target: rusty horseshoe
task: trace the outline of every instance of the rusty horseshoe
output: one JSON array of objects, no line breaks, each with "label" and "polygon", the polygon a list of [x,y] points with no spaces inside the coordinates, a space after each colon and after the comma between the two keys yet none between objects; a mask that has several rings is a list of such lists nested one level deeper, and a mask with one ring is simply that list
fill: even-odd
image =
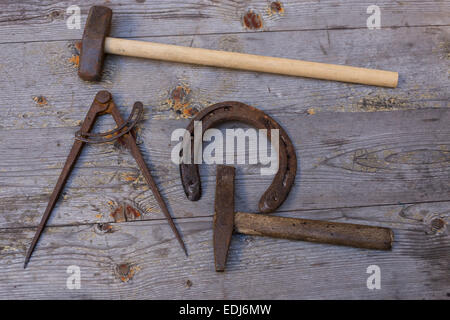
[{"label": "rusty horseshoe", "polygon": [[[262,111],[254,107],[238,102],[230,101],[215,104],[208,107],[199,112],[191,121],[186,129],[190,134],[192,140],[194,135],[194,121],[202,121],[202,137],[206,130],[224,122],[233,121],[239,121],[253,126],[258,129],[267,129],[267,137],[270,141],[270,133],[272,129],[278,129],[280,138],[279,149],[279,168],[271,184],[262,196],[259,202],[259,210],[263,213],[269,213],[275,211],[284,201],[288,195],[294,182],[297,169],[297,162],[295,150],[289,137],[282,127],[273,119]],[[189,200],[196,201],[200,199],[201,195],[201,185],[198,165],[194,163],[193,159],[194,155],[194,147],[191,143],[191,155],[192,159],[190,164],[180,163],[180,174],[184,190]]]}]

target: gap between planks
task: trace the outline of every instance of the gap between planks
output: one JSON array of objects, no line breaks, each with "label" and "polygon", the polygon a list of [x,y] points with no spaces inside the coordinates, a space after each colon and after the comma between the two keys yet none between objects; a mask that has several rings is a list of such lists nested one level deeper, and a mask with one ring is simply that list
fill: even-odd
[{"label": "gap between planks", "polygon": [[[328,207],[308,209],[279,210],[269,215],[275,216],[281,214],[300,212],[323,211],[366,208],[372,208],[393,206],[406,205],[411,205],[432,204],[449,202],[450,198],[445,200],[431,201],[407,202],[388,203],[384,204],[365,205],[334,207]],[[113,221],[90,222],[82,223],[50,224],[52,223],[47,224],[45,228],[63,228],[68,227],[91,226],[98,224],[105,224],[118,225],[130,223],[149,223],[157,225],[166,223],[167,219],[165,218],[144,218],[142,219],[117,222]],[[197,220],[201,222],[208,221],[213,218],[214,214],[209,215],[202,215],[190,217],[172,217],[173,220],[179,223],[189,223],[194,222]],[[33,229],[37,227],[37,224],[33,226],[1,227],[0,230],[10,230]]]}]

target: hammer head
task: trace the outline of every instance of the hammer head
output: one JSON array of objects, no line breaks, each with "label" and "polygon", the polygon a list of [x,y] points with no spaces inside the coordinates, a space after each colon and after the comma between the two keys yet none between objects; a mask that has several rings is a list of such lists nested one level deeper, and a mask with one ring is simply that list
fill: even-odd
[{"label": "hammer head", "polygon": [[215,212],[213,224],[213,240],[215,264],[216,271],[224,271],[234,226],[234,188],[235,168],[231,166],[219,165],[217,167],[215,201]]},{"label": "hammer head", "polygon": [[109,34],[112,17],[112,9],[102,6],[94,6],[90,8],[83,35],[81,50],[80,55],[80,60],[78,74],[83,80],[92,81],[97,81],[101,79],[104,56],[104,40]]}]

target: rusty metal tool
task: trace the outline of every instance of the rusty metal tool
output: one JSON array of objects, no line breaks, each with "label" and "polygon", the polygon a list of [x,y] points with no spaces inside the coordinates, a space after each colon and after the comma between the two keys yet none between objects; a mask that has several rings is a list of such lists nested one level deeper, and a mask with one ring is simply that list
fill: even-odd
[{"label": "rusty metal tool", "polygon": [[[278,129],[280,138],[279,145],[279,168],[271,184],[261,197],[259,203],[259,210],[263,213],[269,213],[274,211],[284,202],[290,191],[295,179],[297,168],[297,160],[294,147],[289,137],[283,128],[272,118],[262,111],[256,108],[240,102],[232,101],[228,101],[212,105],[200,111],[191,121],[186,129],[192,136],[194,133],[194,121],[202,121],[202,136],[205,131],[219,124],[230,121],[239,121],[253,126],[258,129],[266,129],[268,140],[271,136],[271,130]],[[194,152],[194,145],[191,145],[191,154],[192,160],[190,164],[184,163],[180,164],[180,173],[181,179],[185,193],[188,199],[195,202],[201,198],[201,184],[198,165],[193,162]]]},{"label": "rusty metal tool", "polygon": [[[52,193],[46,209],[29,248],[27,252],[24,264],[25,269],[35,247],[50,215],[78,158],[85,143],[100,143],[109,142],[117,139],[129,150],[136,161],[146,181],[153,193],[180,245],[187,256],[187,251],[183,241],[175,225],[164,201],[152,176],[136,143],[133,128],[139,120],[143,112],[143,106],[141,102],[136,102],[130,115],[126,122],[122,117],[118,109],[113,101],[111,94],[107,91],[99,91],[96,95],[94,100],[81,126],[80,130],[75,133],[75,141],[68,156],[65,164]],[[117,124],[117,128],[113,130],[103,133],[90,133],[97,117],[106,114],[110,114]]]},{"label": "rusty metal tool", "polygon": [[83,80],[96,81],[101,79],[103,61],[105,53],[167,61],[219,67],[304,77],[363,84],[396,88],[398,81],[398,73],[396,72],[313,62],[248,54],[204,49],[124,39],[108,37],[112,18],[112,9],[101,6],[92,6],[89,12],[83,36],[80,58],[79,75]]},{"label": "rusty metal tool", "polygon": [[284,217],[240,212],[235,212],[234,205],[234,188],[235,168],[231,166],[219,165],[217,169],[215,199],[215,210],[213,226],[213,238],[215,267],[216,271],[224,271],[233,231],[244,234],[314,242],[355,247],[367,249],[390,250],[393,242],[393,234],[392,229],[363,225]]}]

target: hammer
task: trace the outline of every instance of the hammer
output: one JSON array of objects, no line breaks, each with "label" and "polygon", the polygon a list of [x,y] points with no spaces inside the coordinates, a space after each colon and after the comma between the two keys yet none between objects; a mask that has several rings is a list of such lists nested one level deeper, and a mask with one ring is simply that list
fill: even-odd
[{"label": "hammer", "polygon": [[83,35],[78,74],[82,79],[90,81],[97,81],[101,80],[103,62],[105,53],[167,61],[244,70],[313,78],[395,88],[398,82],[398,73],[396,72],[320,63],[289,59],[248,54],[204,49],[114,38],[108,36],[112,18],[112,9],[102,6],[92,6],[89,11]]},{"label": "hammer", "polygon": [[393,233],[391,229],[364,225],[282,217],[250,213],[234,212],[234,188],[235,168],[231,166],[220,165],[217,167],[215,201],[215,212],[213,224],[213,239],[215,266],[216,271],[220,272],[225,270],[226,261],[233,231],[243,234],[314,242],[348,246],[367,249],[390,250],[393,242]]}]

